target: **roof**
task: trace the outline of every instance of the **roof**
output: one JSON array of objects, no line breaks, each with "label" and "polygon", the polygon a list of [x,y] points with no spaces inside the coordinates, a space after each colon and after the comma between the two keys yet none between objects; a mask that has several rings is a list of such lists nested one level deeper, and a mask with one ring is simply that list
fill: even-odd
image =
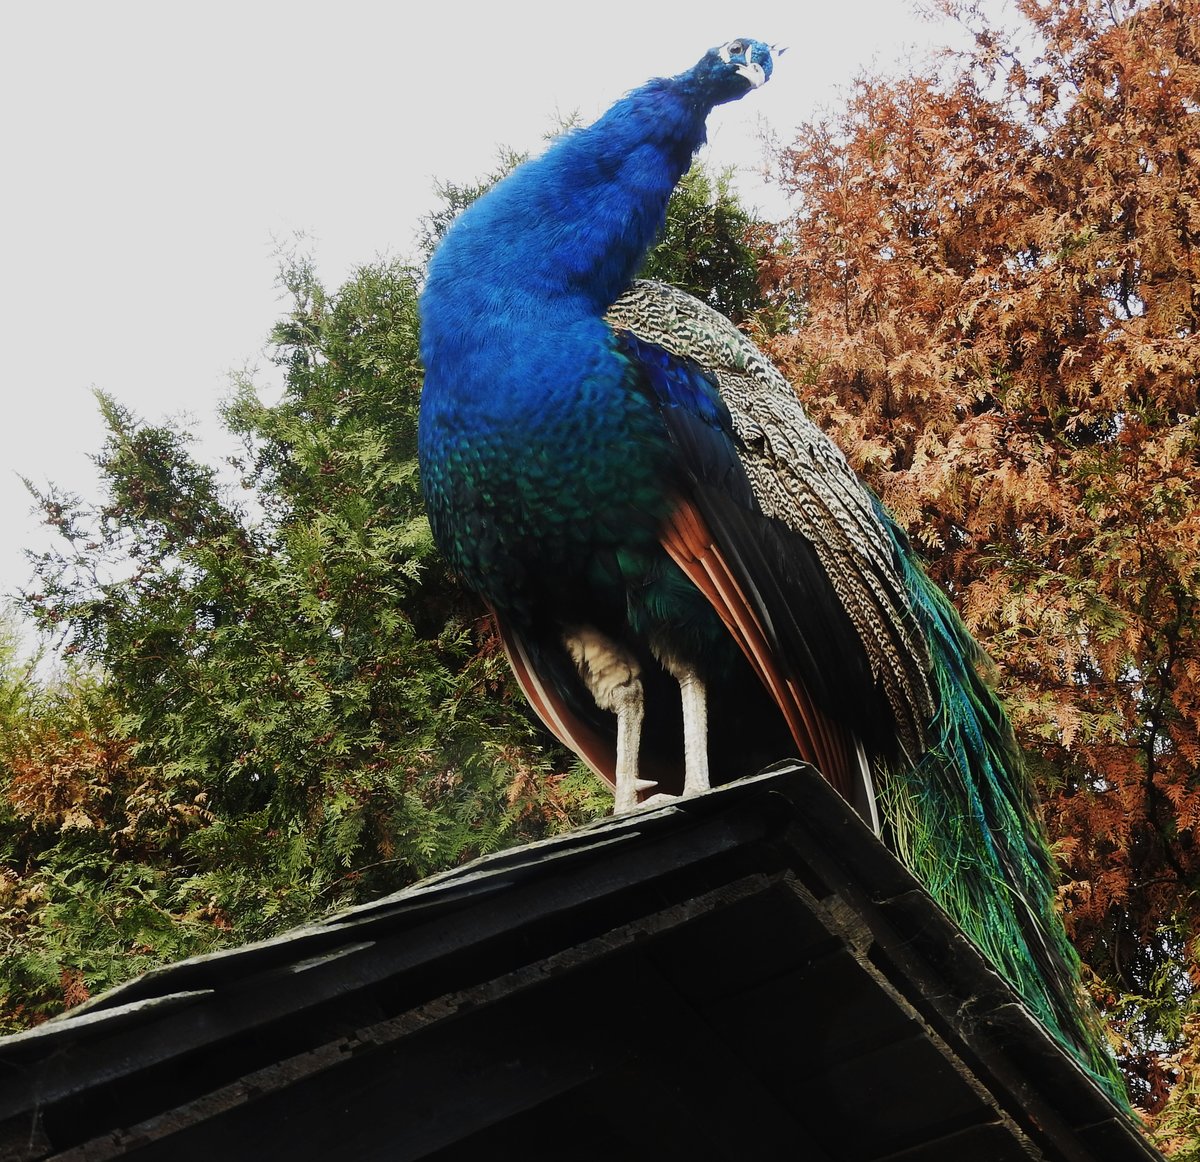
[{"label": "roof", "polygon": [[276,939],[173,965],[138,978],[41,1027],[0,1041],[0,1159],[179,1160],[195,1158],[520,1159],[840,1159],[918,1162],[1159,1158],[1130,1121],[1053,1041],[929,897],[811,768],[790,764],[684,802],[603,821],[554,839],[488,857]]}]

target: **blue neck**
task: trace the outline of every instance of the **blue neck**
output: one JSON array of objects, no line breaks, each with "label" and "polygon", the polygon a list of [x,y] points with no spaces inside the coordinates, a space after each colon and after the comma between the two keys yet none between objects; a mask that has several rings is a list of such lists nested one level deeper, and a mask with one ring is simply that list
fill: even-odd
[{"label": "blue neck", "polygon": [[[627,95],[593,125],[566,135],[541,157],[525,164],[471,207],[455,223],[430,264],[427,295],[436,298],[442,286],[458,299],[454,313],[477,320],[501,314],[512,327],[512,310],[527,310],[544,322],[548,313],[559,320],[600,315],[633,279],[644,256],[662,228],[669,196],[705,137],[705,117],[721,98],[695,79],[693,71],[673,78],[654,80]],[[476,300],[465,304],[464,290]]]}]

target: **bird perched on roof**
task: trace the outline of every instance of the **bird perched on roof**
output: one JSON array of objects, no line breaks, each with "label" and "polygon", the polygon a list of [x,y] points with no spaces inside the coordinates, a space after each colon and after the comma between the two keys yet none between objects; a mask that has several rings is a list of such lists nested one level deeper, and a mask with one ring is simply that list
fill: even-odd
[{"label": "bird perched on roof", "polygon": [[491,605],[516,676],[544,723],[614,787],[617,811],[710,787],[791,755],[812,762],[861,812],[1055,1034],[1116,1093],[1121,1084],[1079,990],[1078,965],[1053,906],[1052,863],[1007,717],[977,671],[980,652],[943,594],[925,577],[904,535],[805,413],[787,382],[737,327],[694,298],[660,284],[633,280],[663,224],[669,196],[703,141],[712,108],[738,99],[771,78],[773,49],[742,37],[710,51],[685,73],[650,81],[507,177],[459,217],[432,258],[420,304],[425,381],[418,429],[421,479],[435,540],[463,581]]}]

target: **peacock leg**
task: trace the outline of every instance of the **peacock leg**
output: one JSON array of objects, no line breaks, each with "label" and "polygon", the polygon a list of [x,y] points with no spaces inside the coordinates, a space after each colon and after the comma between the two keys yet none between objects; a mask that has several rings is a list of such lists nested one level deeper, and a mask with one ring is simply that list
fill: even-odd
[{"label": "peacock leg", "polygon": [[666,653],[661,653],[660,658],[664,667],[679,683],[681,693],[684,745],[684,777],[683,798],[698,795],[710,789],[707,743],[707,695],[706,688],[697,670],[688,663],[682,662]]},{"label": "peacock leg", "polygon": [[644,697],[638,662],[628,651],[593,628],[578,627],[564,635],[564,643],[589,691],[599,707],[617,715],[617,736],[615,778],[615,813],[621,813],[637,809],[639,792],[657,786],[655,782],[641,779],[638,774],[638,756],[644,713]]}]

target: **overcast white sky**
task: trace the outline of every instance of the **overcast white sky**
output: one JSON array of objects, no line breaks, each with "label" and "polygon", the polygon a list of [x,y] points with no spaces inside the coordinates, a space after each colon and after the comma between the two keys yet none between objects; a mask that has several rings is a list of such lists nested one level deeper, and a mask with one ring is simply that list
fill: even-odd
[{"label": "overcast white sky", "polygon": [[[686,69],[710,46],[744,34],[789,47],[769,85],[710,119],[711,161],[754,168],[762,123],[782,136],[867,65],[888,69],[950,34],[918,16],[907,0],[846,0],[824,5],[793,0],[635,0],[606,0],[598,5],[350,0],[215,0],[189,5],[170,0],[62,0],[6,4],[0,26],[0,415],[0,594],[11,592],[30,577],[22,551],[49,543],[18,476],[96,496],[91,456],[103,439],[91,391],[101,387],[148,420],[187,413],[214,461],[223,452],[215,411],[235,369],[259,365],[264,388],[276,382],[263,343],[282,306],[275,281],[275,242],[304,231],[323,281],[334,288],[360,263],[413,251],[418,216],[432,205],[434,177],[467,181],[489,170],[499,143],[536,150],[558,111],[592,119],[624,91],[650,77]],[[750,202],[773,209],[749,171],[740,185]]]}]

